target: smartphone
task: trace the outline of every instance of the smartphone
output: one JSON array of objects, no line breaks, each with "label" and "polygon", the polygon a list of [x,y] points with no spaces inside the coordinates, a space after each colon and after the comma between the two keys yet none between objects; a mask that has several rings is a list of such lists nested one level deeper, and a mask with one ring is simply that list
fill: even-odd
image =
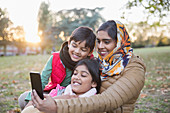
[{"label": "smartphone", "polygon": [[42,86],[40,74],[39,72],[30,72],[30,76],[31,82],[32,90],[35,89],[37,93],[42,100],[44,99]]}]

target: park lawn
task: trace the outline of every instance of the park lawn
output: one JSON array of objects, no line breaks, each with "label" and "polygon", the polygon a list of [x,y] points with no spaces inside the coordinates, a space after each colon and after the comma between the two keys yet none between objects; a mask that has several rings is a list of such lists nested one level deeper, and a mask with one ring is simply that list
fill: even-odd
[{"label": "park lawn", "polygon": [[170,62],[170,46],[168,47],[161,47],[149,48],[135,49],[134,52],[135,53],[141,56],[144,60],[146,67],[146,75],[145,84],[143,89],[141,93],[136,105],[135,112],[137,113],[141,112],[142,113],[166,113],[170,112],[170,86]]},{"label": "park lawn", "polygon": [[[169,105],[170,107],[170,101],[169,99],[170,95],[169,90],[170,92],[170,87],[169,89],[170,83],[168,83],[168,82],[170,78],[170,46],[168,47],[162,47],[148,48],[134,49],[134,53],[141,56],[143,59],[146,65],[146,76],[145,85],[139,97],[136,105],[135,110],[136,113],[153,112],[158,112],[165,113],[170,112]],[[20,112],[20,111],[17,100],[20,94],[27,90],[31,90],[29,75],[30,70],[34,71],[38,71],[40,72],[43,68],[50,55],[38,55],[30,56],[32,55],[28,56],[16,56],[0,57],[0,107],[0,111],[1,113],[5,113],[8,111]]]}]

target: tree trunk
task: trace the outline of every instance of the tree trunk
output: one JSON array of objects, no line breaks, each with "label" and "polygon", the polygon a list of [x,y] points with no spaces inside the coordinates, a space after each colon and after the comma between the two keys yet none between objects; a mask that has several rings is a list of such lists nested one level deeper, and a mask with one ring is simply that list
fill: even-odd
[{"label": "tree trunk", "polygon": [[6,46],[7,48],[6,44],[3,45],[4,49],[4,56],[8,55],[6,53]]}]

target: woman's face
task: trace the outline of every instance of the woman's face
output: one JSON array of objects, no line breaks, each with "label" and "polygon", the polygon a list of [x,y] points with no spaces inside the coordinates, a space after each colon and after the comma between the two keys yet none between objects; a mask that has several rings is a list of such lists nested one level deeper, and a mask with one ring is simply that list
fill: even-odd
[{"label": "woman's face", "polygon": [[100,54],[102,59],[106,57],[112,50],[113,52],[113,50],[116,46],[116,41],[111,38],[106,31],[98,31],[97,36],[97,50],[99,54]]},{"label": "woman's face", "polygon": [[79,66],[74,70],[71,80],[71,84],[73,92],[77,94],[75,95],[79,95],[84,93],[91,89],[92,87],[96,87],[97,85],[97,83],[93,82],[92,81],[92,77],[90,73],[85,65],[81,65]]}]

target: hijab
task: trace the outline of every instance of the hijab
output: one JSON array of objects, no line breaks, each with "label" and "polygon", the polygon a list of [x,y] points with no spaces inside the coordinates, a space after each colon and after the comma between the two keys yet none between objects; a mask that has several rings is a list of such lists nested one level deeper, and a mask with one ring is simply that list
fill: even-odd
[{"label": "hijab", "polygon": [[117,45],[113,50],[113,51],[108,54],[103,60],[100,55],[101,54],[97,54],[99,55],[99,59],[101,63],[101,69],[102,67],[101,72],[102,70],[101,79],[103,80],[107,79],[107,77],[111,76],[115,76],[120,74],[126,66],[128,64],[129,60],[132,56],[133,50],[130,46],[130,38],[124,26],[121,22],[117,21],[114,22],[116,22],[117,30]]}]

